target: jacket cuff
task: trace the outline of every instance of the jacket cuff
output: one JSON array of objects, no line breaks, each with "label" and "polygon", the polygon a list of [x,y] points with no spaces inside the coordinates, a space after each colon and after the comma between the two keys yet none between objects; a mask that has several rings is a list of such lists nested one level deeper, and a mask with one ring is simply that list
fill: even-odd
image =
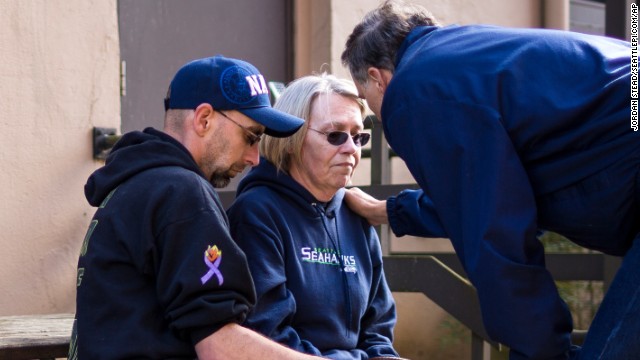
[{"label": "jacket cuff", "polygon": [[397,208],[398,204],[397,200],[397,196],[392,196],[387,199],[386,207],[389,225],[394,234],[399,237],[406,235],[406,229],[404,229],[397,215]]}]

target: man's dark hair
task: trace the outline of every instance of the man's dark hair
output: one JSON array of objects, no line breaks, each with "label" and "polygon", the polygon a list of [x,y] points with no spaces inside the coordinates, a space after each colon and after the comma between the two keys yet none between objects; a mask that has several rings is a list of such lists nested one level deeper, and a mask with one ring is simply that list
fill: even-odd
[{"label": "man's dark hair", "polygon": [[396,55],[400,46],[408,34],[418,26],[439,26],[438,22],[427,10],[420,6],[407,4],[394,0],[387,0],[374,10],[368,13],[354,29],[347,41],[341,57],[343,65],[347,67],[356,82],[363,83],[367,81],[367,69],[372,66],[393,72],[395,68]]}]

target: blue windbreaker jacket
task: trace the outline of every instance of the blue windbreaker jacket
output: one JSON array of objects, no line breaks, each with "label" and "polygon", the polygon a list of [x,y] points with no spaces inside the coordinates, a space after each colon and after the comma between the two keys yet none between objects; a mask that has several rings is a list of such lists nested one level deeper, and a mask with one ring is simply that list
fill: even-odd
[{"label": "blue windbreaker jacket", "polygon": [[395,233],[432,237],[449,237],[470,279],[477,289],[485,326],[491,337],[511,348],[511,358],[564,359],[570,346],[571,316],[544,264],[544,249],[536,237],[540,229],[555,231],[584,246],[617,255],[624,255],[640,229],[636,179],[640,154],[640,135],[630,127],[630,43],[607,38],[551,30],[509,29],[487,26],[449,26],[444,28],[421,27],[409,34],[398,53],[394,75],[384,95],[381,114],[385,135],[390,145],[404,161],[422,190],[404,192],[386,202],[390,224]]}]

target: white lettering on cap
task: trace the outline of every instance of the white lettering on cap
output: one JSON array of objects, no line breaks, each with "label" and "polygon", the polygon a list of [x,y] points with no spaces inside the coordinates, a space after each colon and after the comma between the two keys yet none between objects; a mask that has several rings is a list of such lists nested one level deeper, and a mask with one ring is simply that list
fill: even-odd
[{"label": "white lettering on cap", "polygon": [[256,75],[250,75],[245,77],[249,86],[251,90],[251,96],[255,96],[259,94],[268,94],[268,90],[263,76],[260,74]]}]

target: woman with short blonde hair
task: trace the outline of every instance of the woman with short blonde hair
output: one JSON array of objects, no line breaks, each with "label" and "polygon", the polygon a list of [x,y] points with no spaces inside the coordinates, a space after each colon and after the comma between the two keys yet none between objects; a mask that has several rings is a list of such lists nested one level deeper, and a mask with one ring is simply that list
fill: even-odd
[{"label": "woman with short blonde hair", "polygon": [[305,123],[300,130],[290,137],[284,138],[278,138],[267,136],[260,142],[260,151],[263,157],[275,165],[281,171],[288,172],[292,162],[300,163],[300,155],[305,136],[308,130],[308,121],[313,101],[318,95],[332,93],[353,99],[359,106],[363,117],[366,110],[363,101],[359,98],[355,85],[349,80],[341,79],[327,73],[317,75],[302,77],[290,83],[275,104],[275,108],[306,120]]},{"label": "woman with short blonde hair", "polygon": [[246,254],[256,289],[257,303],[244,325],[284,345],[302,352],[333,359],[358,359],[397,358],[392,341],[396,317],[394,301],[384,276],[379,238],[371,225],[348,208],[344,202],[345,186],[349,183],[361,157],[361,149],[370,140],[370,134],[364,131],[364,106],[351,82],[325,74],[304,77],[291,83],[273,107],[306,120],[303,127],[289,139],[278,139],[266,136],[261,145],[263,158],[240,183],[237,190],[237,198],[228,211],[232,236]]}]

